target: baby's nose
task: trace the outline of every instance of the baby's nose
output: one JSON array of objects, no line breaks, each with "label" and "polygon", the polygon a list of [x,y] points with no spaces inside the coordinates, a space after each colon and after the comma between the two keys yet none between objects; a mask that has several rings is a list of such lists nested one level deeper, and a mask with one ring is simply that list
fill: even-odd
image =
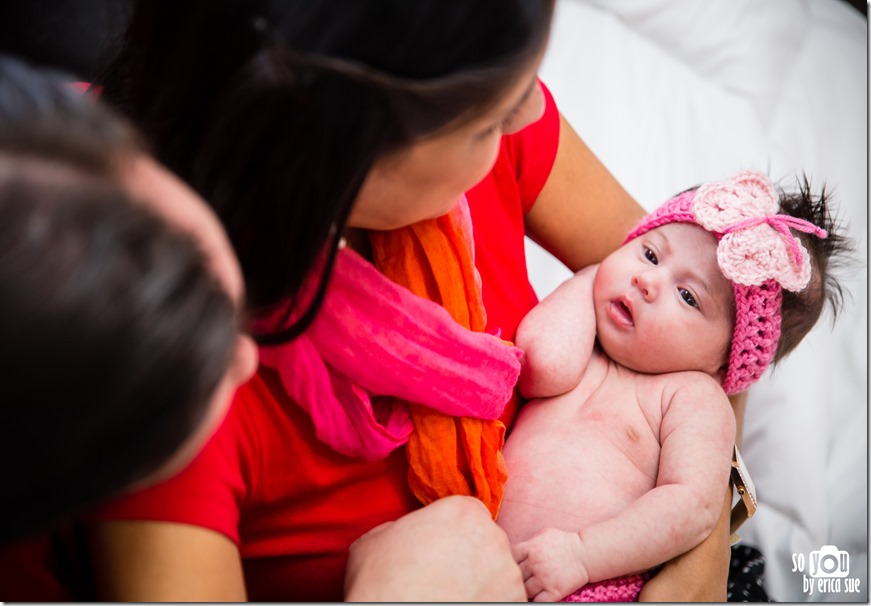
[{"label": "baby's nose", "polygon": [[635,274],[632,279],[632,285],[639,289],[641,292],[645,301],[651,301],[656,295],[655,281],[650,271]]}]

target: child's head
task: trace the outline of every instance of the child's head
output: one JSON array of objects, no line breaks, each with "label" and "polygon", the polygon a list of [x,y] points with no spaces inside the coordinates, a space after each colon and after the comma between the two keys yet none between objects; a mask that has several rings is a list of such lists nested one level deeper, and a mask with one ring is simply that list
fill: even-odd
[{"label": "child's head", "polygon": [[713,235],[694,225],[675,223],[658,228],[628,243],[610,255],[601,263],[595,278],[594,299],[598,339],[604,351],[619,364],[638,371],[656,374],[681,370],[697,370],[716,377],[723,365],[732,333],[732,313],[733,301],[731,284],[719,271],[716,258],[716,241]]},{"label": "child's head", "polygon": [[[623,247],[602,263],[604,277],[596,279],[599,339],[606,352],[624,365],[647,373],[697,369],[719,378],[728,394],[744,390],[756,381],[768,366],[788,354],[815,325],[828,299],[836,310],[842,292],[829,272],[832,257],[846,251],[845,239],[836,233],[824,193],[814,200],[806,181],[798,194],[780,194],[763,174],[747,170],[724,182],[709,183],[676,196],[645,218],[629,235]],[[620,279],[610,276],[619,260],[635,264],[626,268],[623,291],[601,288]]]},{"label": "child's head", "polygon": [[[87,505],[179,467],[189,458],[222,416],[234,388],[244,373],[232,377],[239,351],[238,293],[228,291],[229,282],[214,270],[214,254],[187,227],[160,206],[194,204],[177,192],[172,199],[151,201],[131,176],[143,157],[134,137],[120,120],[56,80],[37,73],[11,59],[0,57],[0,367],[5,401],[0,409],[3,452],[3,487],[0,491],[0,542],[42,529]],[[152,171],[151,180],[171,178]]]}]

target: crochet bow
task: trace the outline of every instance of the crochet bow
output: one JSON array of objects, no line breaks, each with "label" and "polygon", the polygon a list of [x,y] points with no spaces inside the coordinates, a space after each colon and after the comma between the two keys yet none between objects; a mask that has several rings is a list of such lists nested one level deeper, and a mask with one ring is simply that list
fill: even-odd
[{"label": "crochet bow", "polygon": [[758,286],[771,278],[783,288],[793,292],[804,290],[810,280],[811,272],[809,255],[804,247],[792,233],[792,229],[826,238],[827,232],[806,220],[777,213],[779,206],[779,199],[773,184],[766,176],[756,171],[744,171],[725,181],[708,183],[699,187],[693,202],[693,212],[698,223],[706,229],[723,234],[718,246],[717,257],[722,272],[730,281],[747,286]]}]

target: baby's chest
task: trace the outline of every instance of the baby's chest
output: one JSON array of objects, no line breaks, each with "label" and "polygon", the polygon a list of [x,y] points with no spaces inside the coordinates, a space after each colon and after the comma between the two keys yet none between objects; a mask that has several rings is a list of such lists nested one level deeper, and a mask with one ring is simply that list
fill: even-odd
[{"label": "baby's chest", "polygon": [[660,452],[659,433],[661,414],[657,404],[648,397],[638,397],[636,383],[623,377],[612,376],[586,386],[583,381],[575,390],[556,398],[530,403],[524,410],[509,440],[509,446],[519,447],[523,444],[535,453],[534,460],[551,459],[568,468],[566,472],[589,473],[616,473],[637,476],[640,481],[655,480]]},{"label": "baby's chest", "polygon": [[504,454],[509,476],[502,516],[509,529],[516,523],[515,535],[525,537],[532,531],[516,519],[517,510],[532,509],[540,516],[549,515],[547,525],[562,528],[580,527],[612,516],[655,486],[658,472],[660,451],[658,418],[645,410],[645,404],[634,397],[634,391],[625,389],[625,384],[601,381],[593,387],[580,385],[573,391],[558,397],[531,402],[523,410],[506,442]]},{"label": "baby's chest", "polygon": [[574,416],[573,423],[578,431],[586,435],[596,437],[604,456],[621,455],[641,469],[655,473],[660,448],[659,435],[661,416],[658,406],[652,403],[650,398],[640,397],[634,383],[630,381],[620,380],[616,377],[610,377],[584,398]]}]

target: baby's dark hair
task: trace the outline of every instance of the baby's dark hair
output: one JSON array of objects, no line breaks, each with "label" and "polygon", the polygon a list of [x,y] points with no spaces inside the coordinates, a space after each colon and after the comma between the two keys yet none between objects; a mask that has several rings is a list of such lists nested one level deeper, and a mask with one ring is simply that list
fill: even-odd
[{"label": "baby's dark hair", "polygon": [[2,485],[0,489],[0,543],[49,528],[86,507],[114,495],[162,467],[204,420],[212,395],[229,366],[237,336],[235,307],[220,287],[195,243],[131,198],[118,178],[117,157],[136,152],[135,138],[117,117],[58,81],[0,55],[0,383],[3,387],[0,426]]},{"label": "baby's dark hair", "polygon": [[793,234],[800,240],[810,255],[812,276],[807,288],[799,292],[791,292],[785,289],[782,293],[781,322],[781,333],[774,360],[778,362],[793,350],[816,324],[828,304],[835,319],[843,306],[845,293],[836,276],[836,270],[848,263],[853,247],[831,214],[830,197],[824,185],[817,196],[813,195],[809,178],[805,174],[798,182],[798,192],[780,192],[780,212],[809,222],[825,230],[829,234],[825,239],[794,230]]}]

